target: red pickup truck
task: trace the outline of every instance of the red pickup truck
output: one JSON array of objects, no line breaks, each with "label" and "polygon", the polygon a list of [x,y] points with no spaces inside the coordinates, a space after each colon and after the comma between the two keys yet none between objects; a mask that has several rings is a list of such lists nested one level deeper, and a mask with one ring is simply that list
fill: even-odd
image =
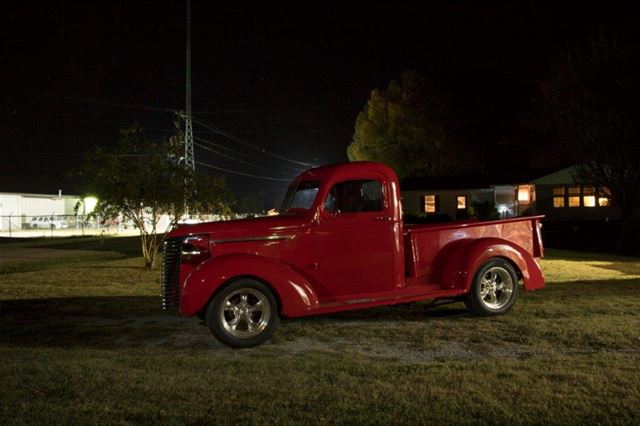
[{"label": "red pickup truck", "polygon": [[278,216],[181,226],[169,233],[164,245],[162,291],[164,309],[177,309],[184,316],[197,315],[205,321],[217,339],[230,347],[249,347],[263,343],[274,333],[281,317],[297,317],[433,299],[463,300],[472,311],[482,316],[506,313],[517,299],[520,281],[526,291],[544,287],[543,275],[536,259],[544,255],[539,225],[542,216],[526,217],[482,222],[474,221],[419,225],[403,225],[401,199],[397,176],[388,166],[370,162],[354,162],[314,168],[301,174],[290,185]]}]

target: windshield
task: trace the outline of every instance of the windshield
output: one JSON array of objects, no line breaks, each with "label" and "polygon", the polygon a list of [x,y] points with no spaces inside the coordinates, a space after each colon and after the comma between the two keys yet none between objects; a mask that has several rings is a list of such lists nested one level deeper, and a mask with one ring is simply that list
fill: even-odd
[{"label": "windshield", "polygon": [[311,208],[318,192],[320,183],[317,181],[294,181],[289,188],[286,194],[281,207],[280,212],[283,213],[293,209],[303,209],[307,210]]}]

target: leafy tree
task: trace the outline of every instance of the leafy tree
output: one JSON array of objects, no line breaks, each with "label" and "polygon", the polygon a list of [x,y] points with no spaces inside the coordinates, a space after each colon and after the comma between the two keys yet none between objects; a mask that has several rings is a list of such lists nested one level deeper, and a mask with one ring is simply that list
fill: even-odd
[{"label": "leafy tree", "polygon": [[468,214],[469,218],[481,220],[495,220],[500,218],[500,215],[495,204],[490,201],[479,201],[471,204]]},{"label": "leafy tree", "polygon": [[261,193],[246,196],[240,199],[238,205],[238,210],[240,213],[244,213],[254,217],[263,213],[264,211],[264,206],[263,197]]},{"label": "leafy tree", "polygon": [[385,163],[393,168],[400,177],[438,175],[453,175],[463,170],[471,164],[469,150],[451,136],[451,130],[454,124],[449,101],[429,81],[416,72],[410,71],[402,74],[398,80],[392,81],[386,89],[372,91],[367,104],[357,117],[353,139],[347,150],[348,158],[352,161],[376,161]]},{"label": "leafy tree", "polygon": [[574,48],[566,51],[554,66],[552,76],[541,84],[540,106],[546,123],[558,136],[564,147],[578,165],[578,178],[596,186],[610,191],[611,201],[620,211],[621,230],[618,242],[618,251],[622,253],[630,252],[637,248],[633,236],[638,227],[638,214],[640,210],[640,47],[637,41],[637,29],[621,36],[601,34],[585,48]]},{"label": "leafy tree", "polygon": [[229,214],[233,200],[223,178],[197,175],[184,167],[182,160],[184,149],[182,134],[178,129],[177,135],[167,142],[158,144],[147,139],[140,125],[135,124],[129,128],[121,131],[121,137],[119,143],[109,148],[96,147],[86,155],[83,166],[82,174],[86,180],[90,193],[99,199],[94,213],[107,218],[113,218],[122,215],[125,220],[131,220],[139,230],[141,239],[141,247],[146,269],[150,269],[154,266],[158,249],[164,239],[164,233],[169,229],[157,229],[162,215],[168,215],[170,219],[169,228],[175,226],[188,210],[190,215],[207,214]]}]

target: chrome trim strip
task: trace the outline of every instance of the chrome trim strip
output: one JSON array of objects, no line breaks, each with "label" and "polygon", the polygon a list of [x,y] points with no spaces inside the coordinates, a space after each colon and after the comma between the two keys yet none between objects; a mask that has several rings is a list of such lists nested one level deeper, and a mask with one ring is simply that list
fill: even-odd
[{"label": "chrome trim strip", "polygon": [[[376,301],[376,299],[372,298],[365,298],[361,299],[353,299],[344,301],[344,303],[349,304],[354,304],[370,302]],[[385,299],[380,299],[383,300]]]},{"label": "chrome trim strip", "polygon": [[231,239],[227,239],[213,240],[213,244],[219,244],[240,242],[263,241],[268,241],[287,240],[294,239],[296,235],[270,235],[272,236],[256,237],[251,237]]}]

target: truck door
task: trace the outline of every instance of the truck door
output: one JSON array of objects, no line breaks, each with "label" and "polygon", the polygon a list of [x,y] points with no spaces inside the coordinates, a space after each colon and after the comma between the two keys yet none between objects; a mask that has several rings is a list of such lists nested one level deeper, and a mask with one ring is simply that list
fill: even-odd
[{"label": "truck door", "polygon": [[349,180],[338,183],[332,188],[321,206],[316,235],[316,271],[318,280],[323,287],[327,297],[362,294],[393,289],[394,232],[390,204],[386,198],[388,193],[379,179],[367,179]]}]

